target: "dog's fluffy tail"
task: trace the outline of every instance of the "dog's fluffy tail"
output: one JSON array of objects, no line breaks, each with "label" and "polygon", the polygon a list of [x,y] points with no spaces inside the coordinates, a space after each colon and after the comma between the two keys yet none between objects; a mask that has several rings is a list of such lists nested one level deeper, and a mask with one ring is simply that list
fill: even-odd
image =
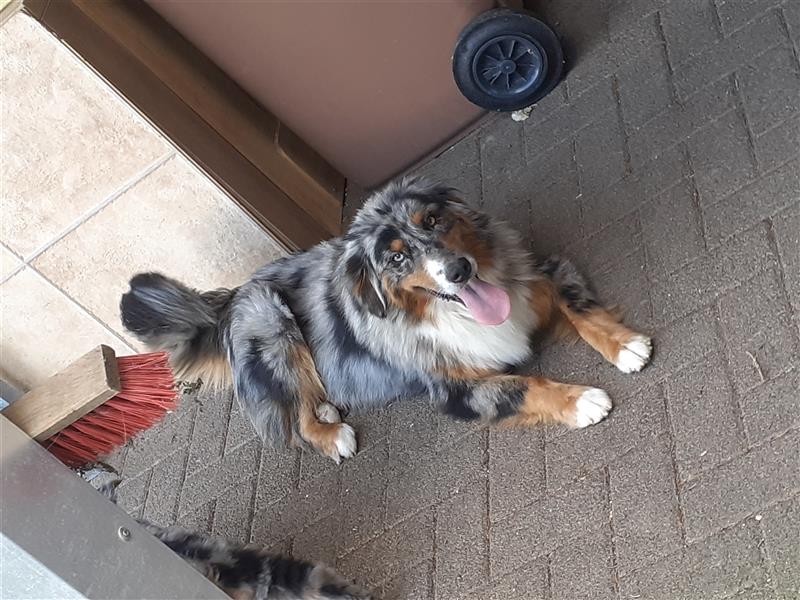
[{"label": "dog's fluffy tail", "polygon": [[201,293],[159,273],[141,273],[130,279],[130,290],[122,296],[120,307],[122,324],[151,350],[169,352],[172,367],[178,380],[187,381],[202,380],[204,384],[216,387],[227,385],[231,379],[230,369],[224,348],[222,325],[235,290],[222,289]]}]

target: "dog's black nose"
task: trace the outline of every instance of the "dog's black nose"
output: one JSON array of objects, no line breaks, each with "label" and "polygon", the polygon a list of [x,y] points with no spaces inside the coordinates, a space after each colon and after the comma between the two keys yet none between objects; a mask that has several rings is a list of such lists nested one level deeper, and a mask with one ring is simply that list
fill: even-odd
[{"label": "dog's black nose", "polygon": [[445,270],[445,275],[448,281],[455,283],[462,283],[470,279],[472,272],[472,268],[471,264],[467,259],[462,257],[448,264]]}]

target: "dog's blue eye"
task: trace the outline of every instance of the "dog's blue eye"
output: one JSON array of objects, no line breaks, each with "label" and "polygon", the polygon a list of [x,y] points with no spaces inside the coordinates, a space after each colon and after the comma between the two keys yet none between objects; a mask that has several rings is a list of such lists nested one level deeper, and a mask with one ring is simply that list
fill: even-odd
[{"label": "dog's blue eye", "polygon": [[399,253],[394,253],[392,256],[392,261],[397,262],[397,263],[401,262],[405,259],[405,255],[402,253],[397,252]]}]

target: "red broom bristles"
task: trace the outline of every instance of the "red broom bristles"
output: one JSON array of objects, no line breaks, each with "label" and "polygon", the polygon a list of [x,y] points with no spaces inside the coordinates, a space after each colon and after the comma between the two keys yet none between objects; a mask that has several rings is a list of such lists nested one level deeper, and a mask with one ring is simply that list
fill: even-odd
[{"label": "red broom bristles", "polygon": [[166,353],[153,353],[118,358],[121,392],[44,442],[43,446],[68,466],[77,467],[92,463],[101,455],[107,454],[126,443],[138,433],[152,426],[177,407],[178,397],[173,374]]}]

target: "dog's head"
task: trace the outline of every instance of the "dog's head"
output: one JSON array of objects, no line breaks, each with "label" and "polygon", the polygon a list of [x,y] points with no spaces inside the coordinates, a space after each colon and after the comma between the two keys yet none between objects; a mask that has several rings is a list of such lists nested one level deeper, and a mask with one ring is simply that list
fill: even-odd
[{"label": "dog's head", "polygon": [[391,310],[401,310],[421,320],[430,314],[428,308],[432,302],[452,303],[462,307],[480,323],[495,325],[505,321],[510,311],[510,301],[506,291],[482,277],[491,273],[494,267],[492,234],[487,216],[470,208],[457,197],[453,189],[428,182],[420,178],[404,178],[371,197],[359,212],[346,236],[345,271],[354,295],[363,307],[376,316],[385,317]]}]

